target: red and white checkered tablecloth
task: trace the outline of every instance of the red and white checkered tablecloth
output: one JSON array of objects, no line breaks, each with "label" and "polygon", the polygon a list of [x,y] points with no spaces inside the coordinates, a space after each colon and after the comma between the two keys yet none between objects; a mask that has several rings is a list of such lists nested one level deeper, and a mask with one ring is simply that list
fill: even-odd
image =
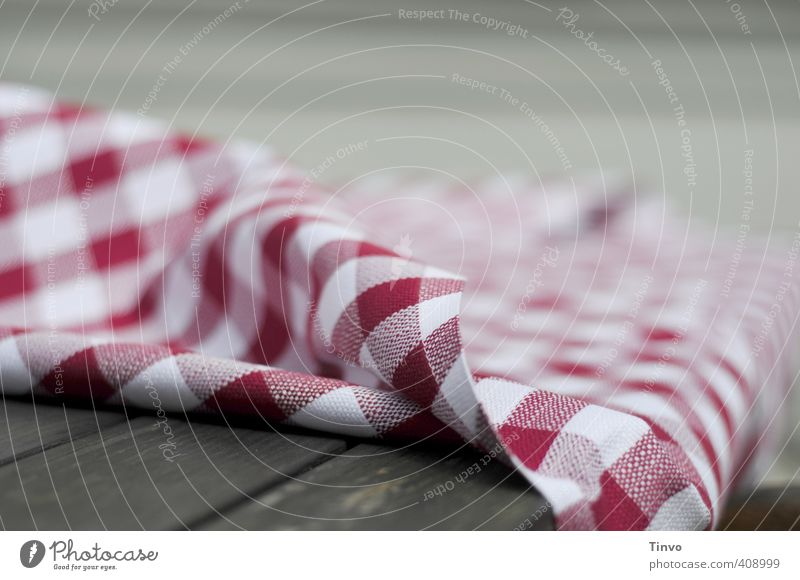
[{"label": "red and white checkered tablecloth", "polygon": [[0,85],[0,387],[5,395],[43,395],[141,407],[157,412],[186,411],[248,416],[340,434],[407,440],[467,441],[512,465],[549,500],[561,529],[689,529],[713,527],[725,496],[755,461],[772,459],[768,441],[793,379],[799,299],[796,271],[800,237],[760,239],[744,225],[730,234],[707,230],[669,212],[661,196],[637,194],[631,185],[601,178],[552,183],[517,177],[496,178],[473,188],[436,181],[403,181],[376,174],[333,196],[306,174],[257,144],[219,144],[166,131],[166,126],[141,116],[64,105],[30,86]]}]

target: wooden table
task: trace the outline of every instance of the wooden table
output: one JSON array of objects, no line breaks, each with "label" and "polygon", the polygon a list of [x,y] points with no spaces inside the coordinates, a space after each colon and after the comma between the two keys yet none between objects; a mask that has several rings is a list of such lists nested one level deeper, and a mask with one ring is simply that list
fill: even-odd
[{"label": "wooden table", "polygon": [[[164,457],[165,434],[153,417],[111,411],[57,406],[7,399],[0,410],[0,526],[8,530],[119,529],[348,529],[552,529],[552,518],[546,502],[517,475],[495,461],[482,466],[481,455],[467,449],[445,449],[416,444],[403,448],[283,429],[279,432],[262,423],[258,429],[169,416],[176,458],[171,461]],[[462,478],[462,473],[477,465],[481,470]]]},{"label": "wooden table", "polygon": [[[164,454],[165,434],[154,417],[108,410],[57,406],[40,401],[0,400],[0,528],[8,530],[137,530],[207,529],[294,530],[467,530],[553,530],[552,514],[546,501],[519,476],[497,462],[485,462],[481,455],[469,449],[449,449],[419,444],[402,447],[333,437],[297,430],[275,430],[269,425],[234,426],[206,419],[169,416],[174,454]],[[720,529],[800,529],[800,489],[762,489],[733,499]]]},{"label": "wooden table", "polygon": [[[583,31],[591,32],[605,50],[624,59],[632,74],[623,78],[556,20],[561,4],[518,0],[495,8],[479,0],[463,1],[458,8],[522,25],[530,38],[511,37],[470,23],[444,22],[413,23],[399,18],[399,5],[391,1],[328,0],[297,11],[297,2],[247,3],[190,50],[146,112],[149,118],[165,118],[173,127],[223,139],[240,137],[268,143],[301,167],[315,167],[348,143],[369,142],[365,151],[341,159],[320,178],[336,187],[358,175],[400,167],[417,168],[427,180],[450,174],[454,182],[472,183],[497,171],[570,177],[546,135],[509,102],[453,82],[453,73],[502,88],[534,107],[563,145],[576,172],[618,168],[713,226],[740,228],[745,152],[754,150],[757,204],[750,223],[763,232],[796,233],[800,201],[792,186],[800,181],[797,66],[800,59],[799,3],[772,3],[770,9],[743,7],[750,31],[745,34],[727,2],[710,2],[692,6],[661,0],[641,4],[615,0],[575,3]],[[163,436],[148,417],[12,403],[5,403],[0,418],[0,524],[6,528],[366,528],[516,528],[532,518],[532,527],[550,528],[552,522],[541,499],[501,465],[493,465],[462,483],[450,483],[478,459],[477,455],[418,446],[402,449],[296,432],[271,432],[170,418],[182,457],[170,464],[162,455]],[[74,101],[134,111],[142,107],[166,66],[229,3],[132,0],[115,4],[99,21],[89,16],[86,4],[44,0],[6,0],[0,10],[0,80],[33,83]],[[766,485],[751,498],[734,499],[723,527],[797,527],[799,441],[775,465]],[[688,113],[699,176],[696,195],[689,195],[674,110],[652,66],[660,60]],[[454,489],[425,502],[425,494],[452,485]]]}]

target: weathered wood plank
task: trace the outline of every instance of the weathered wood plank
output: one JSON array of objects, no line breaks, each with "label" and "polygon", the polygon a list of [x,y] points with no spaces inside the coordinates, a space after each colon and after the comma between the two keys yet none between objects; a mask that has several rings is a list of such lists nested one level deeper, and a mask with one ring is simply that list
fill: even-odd
[{"label": "weathered wood plank", "polygon": [[20,458],[27,456],[97,431],[103,427],[126,421],[125,414],[83,408],[65,407],[60,405],[40,404],[25,400],[0,399],[0,466]]},{"label": "weathered wood plank", "polygon": [[473,452],[449,452],[416,446],[400,449],[362,443],[342,455],[315,468],[302,477],[275,488],[205,524],[206,529],[339,529],[343,530],[372,529],[408,530],[427,529],[552,529],[552,517],[547,503],[515,473],[493,460],[484,465],[481,455]]},{"label": "weathered wood plank", "polygon": [[800,488],[795,486],[784,488],[768,488],[756,490],[751,494],[745,494],[734,497],[728,506],[719,526],[720,530],[741,531],[763,530],[778,531],[800,530]]},{"label": "weathered wood plank", "polygon": [[202,423],[189,423],[170,417],[168,433],[151,418],[140,417],[13,463],[0,467],[0,523],[4,529],[164,529],[190,527],[218,509],[225,509],[251,494],[260,493],[345,449],[344,441],[313,436],[240,429]]}]

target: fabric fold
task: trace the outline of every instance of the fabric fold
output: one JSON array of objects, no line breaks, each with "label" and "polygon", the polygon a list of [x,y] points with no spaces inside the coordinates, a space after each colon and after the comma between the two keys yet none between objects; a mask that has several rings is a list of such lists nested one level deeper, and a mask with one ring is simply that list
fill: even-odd
[{"label": "fabric fold", "polygon": [[[168,131],[163,125],[139,116],[64,105],[28,87],[1,86],[0,131],[4,137],[0,215],[0,381],[3,395],[33,394],[137,406],[159,412],[182,411],[242,415],[339,434],[405,440],[465,441],[483,450],[495,450],[548,499],[562,529],[704,529],[713,526],[722,500],[759,448],[759,436],[770,424],[788,390],[798,297],[790,261],[755,245],[740,263],[750,279],[731,290],[736,297],[719,306],[730,255],[667,214],[658,200],[640,204],[631,187],[564,183],[561,194],[534,195],[532,183],[488,183],[483,194],[444,188],[423,197],[450,211],[459,230],[454,236],[431,224],[406,201],[375,208],[372,201],[410,184],[380,185],[336,198],[268,149],[244,142],[226,146]],[[363,228],[352,217],[364,212],[370,220]]]}]

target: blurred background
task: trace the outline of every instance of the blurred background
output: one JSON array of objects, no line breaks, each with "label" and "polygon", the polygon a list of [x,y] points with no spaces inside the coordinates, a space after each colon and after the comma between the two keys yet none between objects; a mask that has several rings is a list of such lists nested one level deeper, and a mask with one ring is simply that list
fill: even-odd
[{"label": "blurred background", "polygon": [[[62,98],[168,120],[175,128],[217,138],[242,137],[269,144],[301,167],[318,167],[333,155],[337,160],[318,175],[319,181],[334,184],[368,172],[404,167],[427,176],[445,173],[469,182],[504,172],[570,179],[582,173],[616,170],[631,176],[637,189],[663,192],[694,219],[704,219],[716,227],[739,228],[750,192],[754,201],[749,221],[763,232],[796,233],[800,219],[800,88],[796,63],[800,63],[800,3],[745,0],[614,1],[562,0],[558,3],[509,0],[491,2],[351,1],[290,2],[141,0],[7,0],[0,4],[0,80],[42,85]],[[768,482],[782,485],[797,479],[799,447],[795,441],[771,471]],[[352,153],[335,156],[344,147]]]}]

